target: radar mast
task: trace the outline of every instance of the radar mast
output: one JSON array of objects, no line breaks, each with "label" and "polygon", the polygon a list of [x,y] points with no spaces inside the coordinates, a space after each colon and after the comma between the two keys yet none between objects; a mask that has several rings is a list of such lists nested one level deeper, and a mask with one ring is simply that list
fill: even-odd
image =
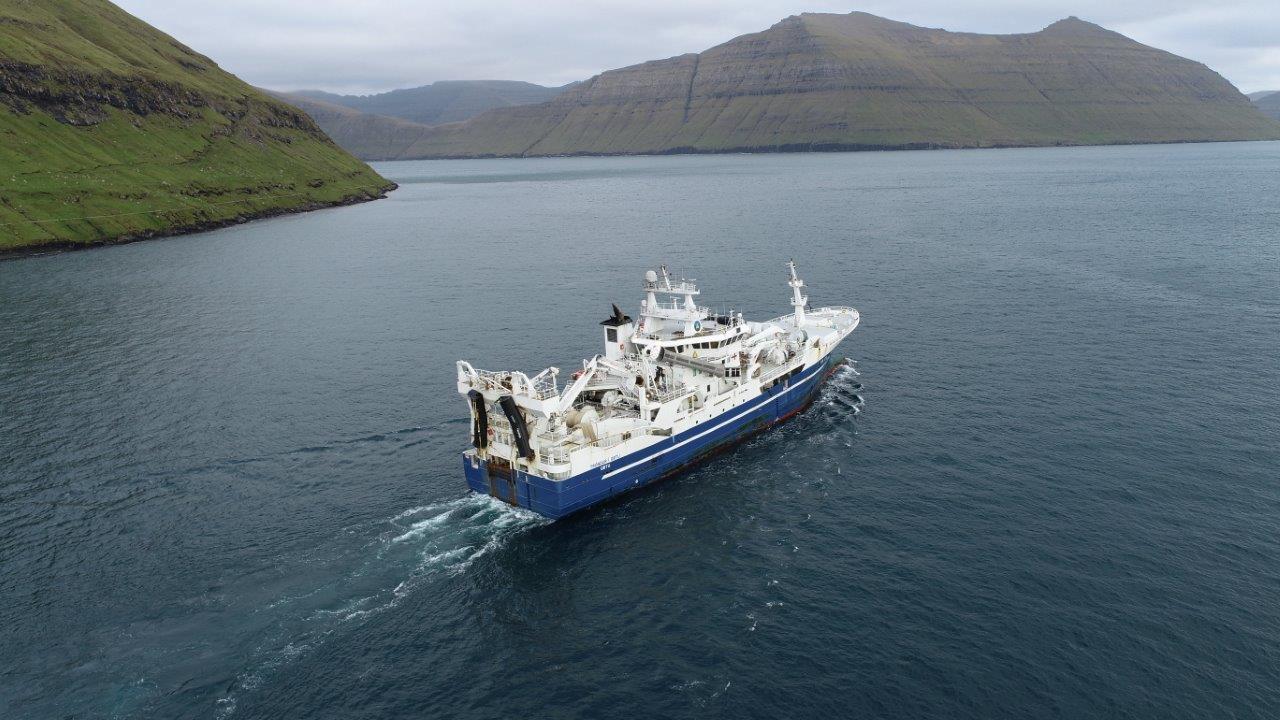
[{"label": "radar mast", "polygon": [[805,308],[808,304],[808,300],[807,296],[802,295],[801,290],[804,286],[804,282],[798,276],[794,259],[790,259],[787,264],[790,272],[789,286],[793,289],[793,295],[792,304],[794,308],[796,326],[799,327],[804,324],[805,318]]}]

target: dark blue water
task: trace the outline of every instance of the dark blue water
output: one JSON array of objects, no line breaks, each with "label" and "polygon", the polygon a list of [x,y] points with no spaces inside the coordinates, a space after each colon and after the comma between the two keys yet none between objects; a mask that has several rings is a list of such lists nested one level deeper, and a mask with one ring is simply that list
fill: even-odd
[{"label": "dark blue water", "polygon": [[[771,717],[956,718],[1271,718],[1280,706],[1280,143],[1032,150],[407,163],[378,166],[402,188],[385,201],[169,240],[0,263],[0,715],[9,718]],[[465,494],[458,455],[467,443],[467,406],[454,392],[454,360],[534,371],[595,353],[609,301],[634,310],[641,271],[663,261],[700,279],[705,297],[762,318],[787,312],[783,262],[794,255],[817,304],[855,304],[865,320],[842,349],[861,373],[836,375],[810,412],[697,470],[613,504],[552,524]]]}]

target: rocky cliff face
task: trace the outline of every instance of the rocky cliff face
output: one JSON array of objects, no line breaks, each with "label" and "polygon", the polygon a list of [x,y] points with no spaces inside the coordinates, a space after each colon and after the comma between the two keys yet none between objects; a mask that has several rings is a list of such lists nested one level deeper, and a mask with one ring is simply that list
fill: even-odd
[{"label": "rocky cliff face", "polygon": [[251,88],[204,57],[103,0],[0,0],[0,252],[32,247],[106,243],[209,228],[251,218],[379,197],[393,185],[337,147],[306,114]]},{"label": "rocky cliff face", "polygon": [[180,118],[191,118],[210,103],[205,96],[180,84],[155,80],[142,85],[133,78],[109,72],[94,72],[71,68],[67,69],[0,60],[0,102],[16,113],[24,115],[39,111],[49,115],[59,122],[79,126],[92,126],[107,120],[109,107],[142,116],[160,113]]},{"label": "rocky cliff face", "polygon": [[917,27],[861,13],[845,15],[809,14],[791,17],[762,32],[743,36],[709,50],[602,73],[543,104],[490,111],[467,122],[437,128],[410,147],[404,157],[450,157],[1005,146],[1280,139],[1280,125],[1262,116],[1232,85],[1203,65],[1147,46],[1073,17],[1035,33],[1001,36],[958,33]]}]

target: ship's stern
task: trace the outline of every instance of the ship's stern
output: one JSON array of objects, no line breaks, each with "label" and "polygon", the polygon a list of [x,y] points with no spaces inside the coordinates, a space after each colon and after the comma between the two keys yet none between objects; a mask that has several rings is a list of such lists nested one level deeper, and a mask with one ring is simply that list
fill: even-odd
[{"label": "ship's stern", "polygon": [[557,519],[567,514],[563,497],[561,483],[514,468],[505,460],[499,458],[481,459],[474,449],[463,453],[463,469],[468,486],[472,491],[490,496],[515,507],[530,510],[551,519]]}]

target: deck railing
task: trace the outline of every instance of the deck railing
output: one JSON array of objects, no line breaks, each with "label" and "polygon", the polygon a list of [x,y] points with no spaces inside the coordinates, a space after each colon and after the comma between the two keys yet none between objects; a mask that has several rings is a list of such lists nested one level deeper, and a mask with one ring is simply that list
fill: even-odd
[{"label": "deck railing", "polygon": [[521,393],[538,400],[548,400],[559,396],[555,368],[548,368],[532,378],[518,371],[492,371],[473,368],[469,368],[470,372],[466,375],[470,380],[470,386],[475,387],[479,384],[479,389],[505,391],[515,394]]},{"label": "deck railing", "polygon": [[[828,306],[815,309],[810,309],[805,311],[806,319],[814,319],[818,320],[827,319],[831,319],[846,314],[857,314],[856,309],[848,306]],[[764,325],[781,323],[785,321],[794,319],[794,313],[773,318],[764,322]]]}]

